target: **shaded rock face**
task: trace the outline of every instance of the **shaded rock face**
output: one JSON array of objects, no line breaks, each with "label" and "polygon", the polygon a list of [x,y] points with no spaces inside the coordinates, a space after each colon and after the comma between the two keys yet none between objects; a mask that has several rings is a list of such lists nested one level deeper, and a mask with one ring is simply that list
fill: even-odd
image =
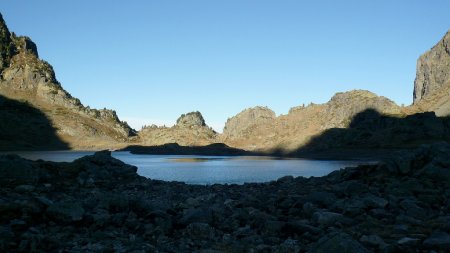
[{"label": "shaded rock face", "polygon": [[250,108],[246,109],[235,116],[227,120],[223,132],[223,138],[227,139],[232,138],[237,138],[242,137],[247,135],[252,128],[259,124],[263,124],[272,120],[277,117],[273,111],[266,107],[257,106],[257,107]]},{"label": "shaded rock face", "polygon": [[56,133],[57,131],[45,114],[28,103],[8,99],[0,95],[0,150],[6,150],[10,151],[15,150],[29,150],[38,149],[42,150],[57,149],[68,149],[68,145],[59,139]]},{"label": "shaded rock face", "polygon": [[8,66],[12,55],[14,54],[15,50],[14,44],[13,44],[11,39],[11,35],[1,14],[0,15],[0,72]]},{"label": "shaded rock face", "polygon": [[197,112],[192,112],[185,114],[183,114],[177,119],[176,126],[181,127],[201,127],[206,126],[205,120],[200,112],[196,111]]},{"label": "shaded rock face", "polygon": [[[69,143],[72,148],[79,148],[88,149],[103,145],[111,147],[115,143],[127,141],[129,137],[135,135],[135,131],[129,127],[127,123],[120,121],[115,112],[107,109],[98,110],[83,106],[79,99],[72,97],[61,85],[57,80],[52,66],[39,58],[36,44],[29,37],[12,35],[0,15],[0,69],[1,73],[0,84],[0,95],[13,100],[27,101],[30,105],[43,112],[58,131],[57,135],[64,141]],[[23,117],[23,121],[27,122],[27,118]]]},{"label": "shaded rock face", "polygon": [[450,84],[450,31],[448,31],[446,35],[429,51],[424,54],[418,59],[416,77],[414,85],[414,105],[422,99],[434,94],[442,88],[442,87]]}]

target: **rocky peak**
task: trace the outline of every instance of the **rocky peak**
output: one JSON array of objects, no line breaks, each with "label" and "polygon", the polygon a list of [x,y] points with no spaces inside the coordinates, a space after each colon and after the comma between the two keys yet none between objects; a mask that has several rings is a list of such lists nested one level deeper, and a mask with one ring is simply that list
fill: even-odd
[{"label": "rocky peak", "polygon": [[196,111],[197,112],[191,112],[186,114],[182,114],[177,120],[176,126],[181,127],[202,127],[206,126],[205,120],[200,112]]},{"label": "rocky peak", "polygon": [[417,62],[417,68],[416,77],[414,85],[414,104],[427,97],[436,93],[441,87],[450,85],[450,29],[443,38],[430,50],[422,55]]},{"label": "rocky peak", "polygon": [[25,36],[19,36],[17,37],[14,33],[12,35],[12,39],[18,52],[29,53],[30,53],[39,58],[37,47],[36,45],[29,37]]},{"label": "rocky peak", "polygon": [[6,68],[9,66],[10,60],[15,51],[15,48],[13,43],[11,39],[11,35],[1,14],[0,15],[0,72],[1,72]]},{"label": "rocky peak", "polygon": [[400,114],[401,112],[400,107],[386,97],[375,95],[377,94],[364,90],[352,90],[352,91],[336,93],[326,105],[325,113],[324,115],[327,119],[325,123],[322,126],[323,129],[338,127],[347,127],[355,115],[368,109],[374,110],[382,114]]},{"label": "rocky peak", "polygon": [[257,106],[255,107],[246,109],[235,116],[227,120],[224,129],[223,134],[225,138],[241,136],[244,132],[253,126],[259,124],[275,119],[276,117],[275,113],[267,107]]}]

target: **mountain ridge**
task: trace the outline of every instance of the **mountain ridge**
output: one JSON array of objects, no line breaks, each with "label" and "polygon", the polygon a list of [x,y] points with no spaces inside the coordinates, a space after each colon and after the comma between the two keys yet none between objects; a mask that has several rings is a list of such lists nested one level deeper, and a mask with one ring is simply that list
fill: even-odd
[{"label": "mountain ridge", "polygon": [[[277,116],[269,107],[259,106],[245,109],[227,120],[222,135],[216,132],[208,126],[200,112],[192,112],[181,115],[173,127],[145,126],[139,132],[131,128],[127,123],[120,120],[115,111],[106,109],[97,110],[83,105],[79,99],[73,97],[60,84],[51,65],[39,57],[37,46],[29,37],[16,35],[10,32],[0,13],[0,94],[8,99],[26,102],[43,113],[55,130],[55,135],[71,149],[119,149],[130,145],[155,146],[171,143],[176,143],[182,146],[203,146],[221,142],[233,148],[261,152],[275,150],[292,153],[331,129],[348,129],[355,118],[362,113],[374,110],[382,116],[401,119],[414,114],[432,111],[438,116],[446,116],[450,114],[450,31],[432,48],[418,59],[416,79],[414,85],[414,104],[406,107],[398,105],[390,99],[365,90],[354,90],[336,93],[327,103],[292,107],[287,114]],[[427,117],[417,116],[410,122]],[[392,119],[388,122],[398,122]]]},{"label": "mountain ridge", "polygon": [[0,85],[0,95],[20,101],[26,101],[43,112],[55,126],[59,137],[70,144],[70,148],[77,149],[84,149],[97,148],[96,146],[107,146],[114,143],[127,141],[129,137],[136,135],[136,131],[129,127],[127,123],[120,121],[115,111],[106,109],[98,110],[83,105],[80,100],[71,96],[61,85],[58,81],[52,66],[39,58],[37,46],[28,36],[17,36],[9,31],[0,13],[0,45],[2,49],[0,65],[1,74]]}]

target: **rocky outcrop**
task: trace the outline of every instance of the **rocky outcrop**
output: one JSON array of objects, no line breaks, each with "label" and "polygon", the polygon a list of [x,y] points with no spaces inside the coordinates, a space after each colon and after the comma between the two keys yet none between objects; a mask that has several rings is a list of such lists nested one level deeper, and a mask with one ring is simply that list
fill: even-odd
[{"label": "rocky outcrop", "polygon": [[450,164],[448,144],[435,144],[410,151],[393,154],[394,158],[382,163],[338,170],[324,177],[308,178],[287,176],[271,182],[236,185],[190,185],[174,182],[165,182],[143,178],[136,174],[136,168],[111,157],[109,152],[102,152],[67,163],[58,163],[41,161],[31,162],[14,155],[0,156],[0,251],[7,252],[261,252],[447,252],[450,244]]},{"label": "rocky outcrop", "polygon": [[149,146],[158,146],[166,144],[175,143],[182,146],[201,146],[215,143],[218,135],[212,128],[207,125],[201,113],[197,111],[198,112],[191,112],[186,114],[182,114],[177,120],[176,126],[168,127],[165,126],[159,127],[155,125],[143,127],[139,132],[140,145]]},{"label": "rocky outcrop", "polygon": [[205,120],[200,112],[196,111],[197,112],[191,112],[186,114],[182,114],[177,120],[176,122],[176,126],[181,127],[202,127],[206,126]]},{"label": "rocky outcrop", "polygon": [[267,123],[276,118],[275,112],[266,107],[259,106],[255,107],[246,109],[235,116],[228,119],[225,125],[223,132],[223,136],[224,140],[243,137],[246,136],[254,130],[252,129],[258,126],[258,125]]},{"label": "rocky outcrop", "polygon": [[369,91],[363,90],[354,90],[347,92],[343,92],[335,94],[328,103],[325,104],[325,109],[323,113],[324,122],[321,127],[322,129],[337,128],[344,128],[348,127],[351,120],[358,114],[366,110],[371,109],[386,115],[397,115],[401,114],[401,108],[388,98],[381,96],[379,96]]},{"label": "rocky outcrop", "polygon": [[427,97],[436,94],[442,87],[450,85],[450,31],[448,31],[446,35],[429,51],[424,54],[418,59],[416,77],[414,85],[414,104]]},{"label": "rocky outcrop", "polygon": [[[127,123],[120,121],[115,112],[111,110],[96,110],[82,105],[79,99],[73,97],[66,91],[62,87],[56,78],[55,72],[50,64],[40,59],[36,45],[29,37],[18,36],[10,33],[3,19],[0,16],[0,45],[1,49],[0,64],[1,77],[0,82],[0,95],[15,100],[26,101],[36,108],[43,112],[57,131],[57,135],[72,148],[84,149],[95,148],[100,146],[111,147],[118,143],[127,141],[129,137],[135,135],[135,131],[129,127]],[[15,149],[23,149],[20,145]],[[27,117],[22,119],[27,122]]]}]

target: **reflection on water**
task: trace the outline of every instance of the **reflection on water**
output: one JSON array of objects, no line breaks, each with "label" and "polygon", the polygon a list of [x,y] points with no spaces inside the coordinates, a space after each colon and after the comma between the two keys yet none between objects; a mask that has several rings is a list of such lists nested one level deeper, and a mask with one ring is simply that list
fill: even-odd
[{"label": "reflection on water", "polygon": [[[284,159],[271,157],[231,156],[190,156],[168,155],[134,155],[127,152],[112,152],[113,157],[121,160],[126,163],[134,165],[138,167],[138,174],[149,178],[167,181],[180,181],[192,184],[213,184],[217,183],[226,184],[242,184],[248,182],[267,182],[287,175],[308,177],[315,176],[324,176],[335,170],[346,167],[353,166],[368,162],[356,161],[340,161],[297,159],[290,158]],[[94,152],[54,151],[46,152],[20,152],[20,155],[28,159],[35,160],[39,159],[62,162],[69,162],[86,155],[90,155]]]},{"label": "reflection on water", "polygon": [[200,157],[186,157],[182,158],[167,158],[168,162],[182,162],[180,163],[186,162],[191,163],[206,162],[210,161],[219,160],[232,159],[230,158],[218,158]]},{"label": "reflection on water", "polygon": [[193,163],[202,162],[214,161],[233,160],[301,160],[303,159],[297,158],[287,158],[281,157],[259,156],[234,156],[212,157],[208,157],[210,156],[203,157],[191,156],[189,157],[169,157],[168,156],[167,161],[172,162],[189,162]]}]

